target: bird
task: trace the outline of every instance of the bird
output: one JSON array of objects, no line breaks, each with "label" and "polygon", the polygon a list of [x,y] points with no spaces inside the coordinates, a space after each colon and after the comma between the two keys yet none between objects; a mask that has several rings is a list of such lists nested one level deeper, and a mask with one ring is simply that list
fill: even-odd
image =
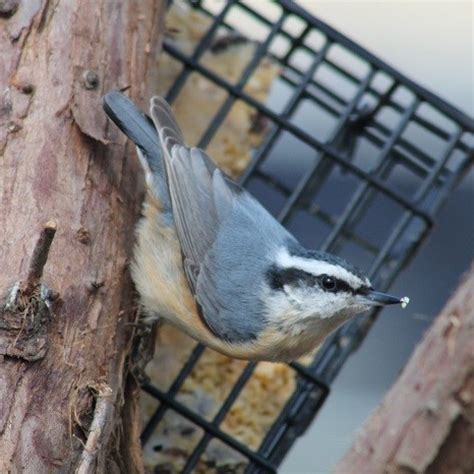
[{"label": "bird", "polygon": [[162,97],[155,96],[150,99],[149,116],[145,114],[124,94],[113,90],[103,96],[103,106],[107,115],[136,146],[137,154],[145,175],[146,191],[141,217],[137,224],[131,275],[138,292],[146,323],[162,320],[169,322],[206,346],[234,358],[255,361],[292,362],[317,347],[342,324],[359,314],[378,306],[408,303],[408,297],[400,298],[375,291],[368,277],[353,265],[333,254],[304,248],[249,192],[221,171],[203,150],[186,145],[182,132],[169,105]]}]

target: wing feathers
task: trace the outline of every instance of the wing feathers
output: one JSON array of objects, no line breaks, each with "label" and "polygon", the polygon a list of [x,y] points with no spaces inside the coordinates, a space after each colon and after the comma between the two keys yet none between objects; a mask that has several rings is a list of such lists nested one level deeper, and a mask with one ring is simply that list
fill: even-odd
[{"label": "wing feathers", "polygon": [[184,145],[184,138],[180,128],[175,119],[172,111],[169,105],[162,97],[154,96],[151,100],[150,109],[150,113],[158,131],[164,132],[164,128],[172,132],[175,136],[177,143]]},{"label": "wing feathers", "polygon": [[214,195],[212,187],[212,175],[217,169],[210,158],[203,151],[193,148],[191,149],[185,146],[182,132],[177,124],[167,103],[162,98],[154,97],[151,101],[150,113],[155,124],[164,150],[164,159],[176,227],[184,258],[183,260],[187,277],[191,288],[194,293],[201,264],[204,260],[216,237],[219,226],[218,218],[214,203]]}]

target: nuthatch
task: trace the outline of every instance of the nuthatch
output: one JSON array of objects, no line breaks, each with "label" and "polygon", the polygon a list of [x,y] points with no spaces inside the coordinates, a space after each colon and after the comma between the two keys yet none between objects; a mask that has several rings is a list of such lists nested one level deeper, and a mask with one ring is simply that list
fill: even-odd
[{"label": "nuthatch", "polygon": [[203,150],[186,146],[179,127],[168,104],[161,97],[152,97],[149,119],[123,94],[113,91],[104,96],[104,108],[107,114],[134,143],[146,178],[147,194],[143,207],[143,216],[137,227],[137,240],[131,272],[147,317],[151,321],[162,317],[205,345],[232,357],[252,360],[291,361],[315,348],[334,330],[352,317],[375,306],[408,303],[408,299],[395,297],[374,291],[368,278],[356,268],[335,255],[306,249],[245,190],[220,171]]}]

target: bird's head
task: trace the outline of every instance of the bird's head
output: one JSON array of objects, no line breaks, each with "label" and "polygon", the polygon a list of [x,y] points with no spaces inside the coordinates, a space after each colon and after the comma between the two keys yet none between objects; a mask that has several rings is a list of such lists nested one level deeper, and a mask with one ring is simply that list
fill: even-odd
[{"label": "bird's head", "polygon": [[[291,315],[289,319],[297,322],[302,320],[322,322],[338,321],[338,325],[351,317],[377,306],[408,303],[408,299],[396,297],[375,291],[369,279],[359,270],[339,257],[322,252],[304,250],[301,246],[293,249],[281,248],[267,273],[267,302],[270,312],[283,318],[285,314]],[[335,324],[327,324],[328,328]]]}]

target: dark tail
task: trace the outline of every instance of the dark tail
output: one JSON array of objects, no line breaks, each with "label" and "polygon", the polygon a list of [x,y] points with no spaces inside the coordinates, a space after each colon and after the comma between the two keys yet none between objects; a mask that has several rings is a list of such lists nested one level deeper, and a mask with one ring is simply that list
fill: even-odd
[{"label": "dark tail", "polygon": [[157,153],[161,154],[161,150],[159,138],[152,120],[139,109],[128,97],[117,91],[110,91],[103,98],[103,107],[107,115],[134,144],[145,154],[153,155]]},{"label": "dark tail", "polygon": [[108,116],[118,127],[136,146],[140,152],[140,161],[144,159],[145,163],[142,162],[145,172],[148,186],[151,186],[153,191],[161,201],[165,209],[170,208],[170,201],[166,182],[160,140],[152,120],[146,115],[127,97],[123,94],[117,91],[110,91],[103,98],[103,106],[104,110]]}]

